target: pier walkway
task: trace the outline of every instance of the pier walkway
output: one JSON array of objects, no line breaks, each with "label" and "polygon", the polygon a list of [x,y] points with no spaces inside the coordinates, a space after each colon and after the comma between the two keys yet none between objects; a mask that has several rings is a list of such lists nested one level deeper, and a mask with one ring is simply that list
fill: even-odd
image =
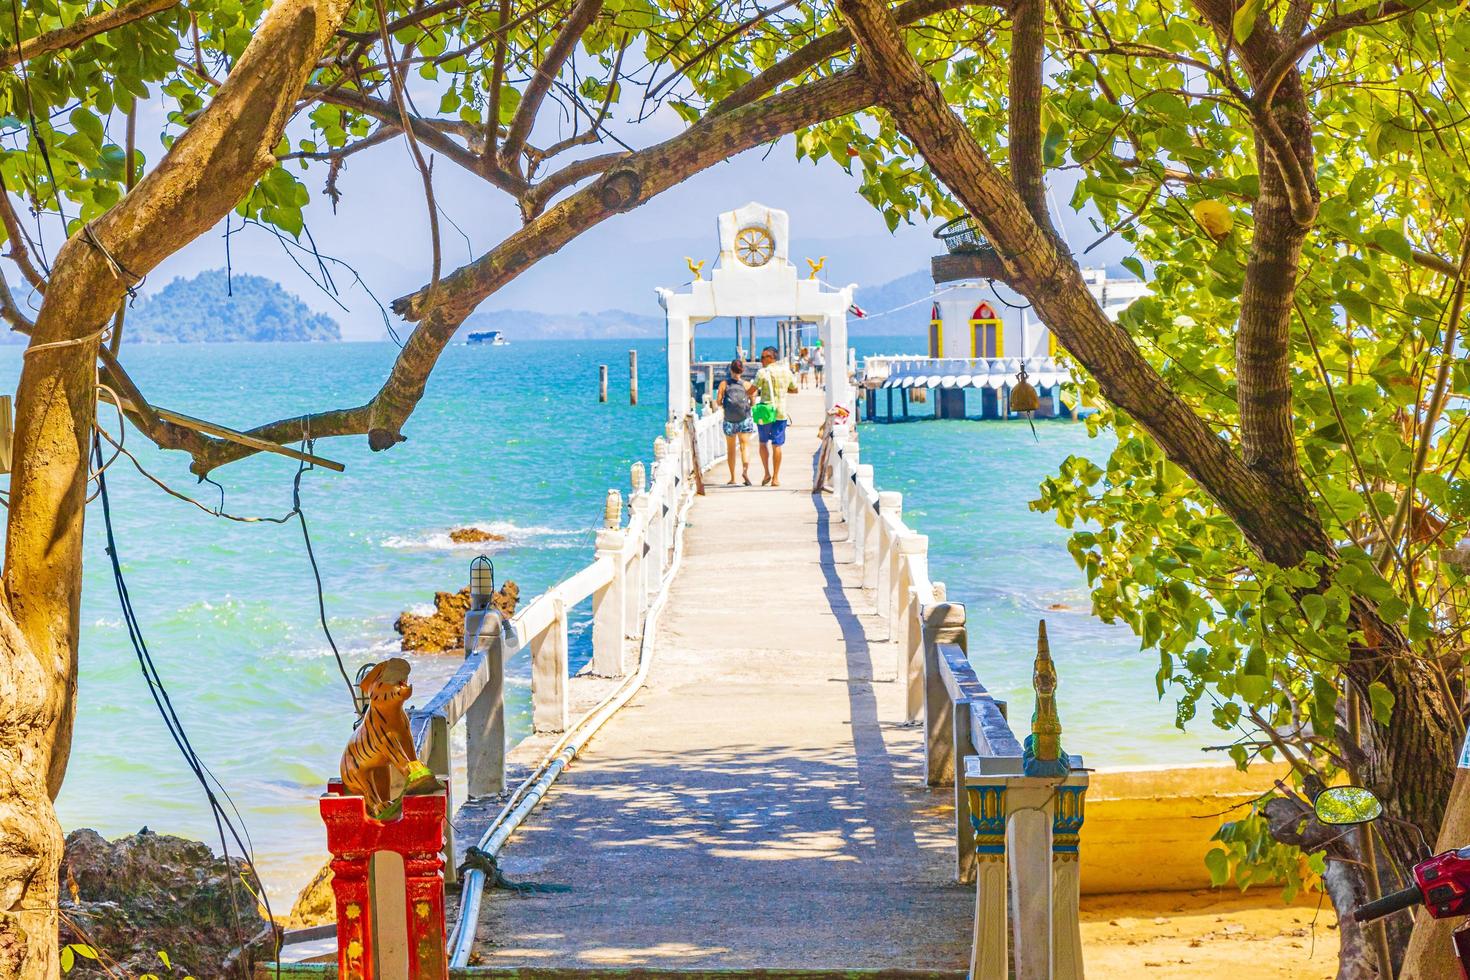
[{"label": "pier walkway", "polygon": [[898,650],[851,565],[846,526],[827,510],[834,498],[809,492],[823,397],[817,390],[795,395],[781,488],[726,487],[723,461],[706,472],[709,489],[690,509],[683,561],[657,629],[647,684],[603,727],[500,853],[501,868],[511,880],[568,886],[568,891],[522,895],[500,889],[486,894],[472,963],[506,967],[694,969],[967,969],[975,889],[954,882],[953,791],[925,784],[923,726],[904,726],[903,689],[896,681]]}]

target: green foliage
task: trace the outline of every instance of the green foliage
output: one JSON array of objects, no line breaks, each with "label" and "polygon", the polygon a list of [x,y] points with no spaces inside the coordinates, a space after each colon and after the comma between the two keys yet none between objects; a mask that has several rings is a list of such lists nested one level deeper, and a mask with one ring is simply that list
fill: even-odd
[{"label": "green foliage", "polygon": [[330,317],[312,312],[309,307],[268,278],[237,274],[227,280],[224,270],[210,270],[189,279],[177,278],[157,293],[139,302],[127,315],[123,339],[136,342],[315,341],[340,340],[340,328]]},{"label": "green foliage", "polygon": [[1223,824],[1212,838],[1218,844],[1205,855],[1205,864],[1215,888],[1233,881],[1242,892],[1254,885],[1282,883],[1284,901],[1290,903],[1301,891],[1316,888],[1325,869],[1325,857],[1320,853],[1308,855],[1296,847],[1278,844],[1271,838],[1265,817],[1254,804],[1249,815],[1241,819]]}]

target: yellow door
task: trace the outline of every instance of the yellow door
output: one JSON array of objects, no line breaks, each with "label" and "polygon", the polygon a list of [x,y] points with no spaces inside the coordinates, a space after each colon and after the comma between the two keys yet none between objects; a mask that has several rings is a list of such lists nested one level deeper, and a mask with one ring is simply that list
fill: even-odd
[{"label": "yellow door", "polygon": [[929,336],[929,356],[932,358],[938,358],[943,357],[942,342],[942,322],[938,319],[934,319],[930,321]]}]

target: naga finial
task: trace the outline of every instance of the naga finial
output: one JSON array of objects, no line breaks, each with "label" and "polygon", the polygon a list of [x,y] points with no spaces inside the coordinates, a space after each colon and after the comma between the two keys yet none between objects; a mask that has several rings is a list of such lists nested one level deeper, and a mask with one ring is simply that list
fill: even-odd
[{"label": "naga finial", "polygon": [[1041,619],[1038,630],[1037,653],[1033,670],[1033,686],[1036,696],[1036,704],[1032,719],[1031,735],[1026,739],[1023,754],[1023,770],[1027,776],[1065,776],[1069,769],[1068,760],[1061,746],[1062,728],[1057,710],[1055,695],[1058,684],[1056,669],[1050,653],[1045,621]]}]

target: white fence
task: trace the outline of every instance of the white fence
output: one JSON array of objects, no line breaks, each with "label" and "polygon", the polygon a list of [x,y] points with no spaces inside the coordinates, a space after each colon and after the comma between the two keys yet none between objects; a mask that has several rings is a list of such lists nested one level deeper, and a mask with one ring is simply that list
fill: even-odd
[{"label": "white fence", "polygon": [[977,885],[970,977],[974,980],[1006,980],[1010,975],[1036,980],[1082,980],[1080,913],[1079,839],[1088,779],[1078,755],[1065,758],[1066,775],[1027,775],[1031,766],[1006,719],[1006,706],[986,692],[969,659],[964,605],[947,602],[944,585],[929,580],[927,537],[910,529],[902,520],[903,504],[900,493],[877,491],[871,465],[862,464],[856,440],[837,441],[829,455],[839,514],[847,525],[854,563],[862,570],[864,587],[875,590],[876,606],[898,641],[897,677],[904,690],[907,721],[924,723],[926,748],[925,775],[930,786],[955,785],[955,879]]},{"label": "white fence", "polygon": [[[437,774],[450,774],[450,733],[457,724],[466,725],[466,792],[471,796],[499,795],[506,789],[505,666],[512,659],[528,649],[531,663],[532,725],[536,732],[563,732],[571,721],[568,626],[569,611],[589,598],[592,606],[592,674],[622,677],[629,669],[629,641],[640,638],[645,615],[658,590],[673,549],[679,504],[695,480],[695,458],[704,468],[724,458],[725,443],[715,414],[685,424],[669,422],[664,436],[655,439],[651,475],[640,461],[632,466],[628,523],[622,526],[622,492],[610,489],[591,564],[533,599],[504,624],[492,609],[473,609],[466,617],[464,664],[430,702],[411,713],[411,726],[419,757]],[[446,878],[454,876],[453,833],[446,827]],[[458,787],[449,786],[451,815]]]}]

